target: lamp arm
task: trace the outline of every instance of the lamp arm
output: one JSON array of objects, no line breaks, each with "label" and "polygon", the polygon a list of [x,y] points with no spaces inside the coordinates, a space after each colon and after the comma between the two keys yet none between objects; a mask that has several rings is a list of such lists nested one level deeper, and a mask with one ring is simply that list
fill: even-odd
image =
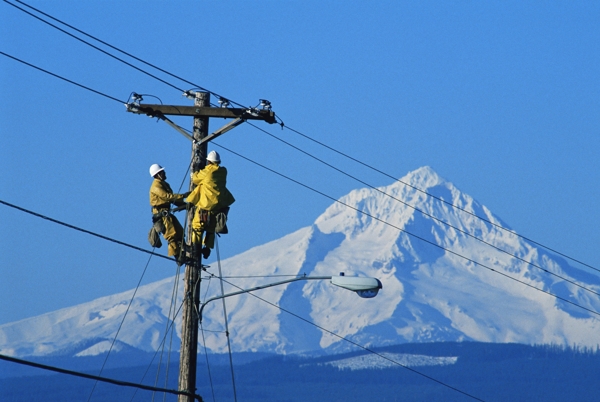
[{"label": "lamp arm", "polygon": [[203,303],[202,303],[198,312],[199,318],[199,322],[202,322],[202,316],[204,307],[211,301],[217,300],[254,291],[289,283],[304,280],[323,280],[332,279],[332,276],[307,276],[305,275],[300,277],[272,283],[255,287],[248,289],[244,289],[234,292],[226,294],[220,296],[216,296],[208,299]]}]

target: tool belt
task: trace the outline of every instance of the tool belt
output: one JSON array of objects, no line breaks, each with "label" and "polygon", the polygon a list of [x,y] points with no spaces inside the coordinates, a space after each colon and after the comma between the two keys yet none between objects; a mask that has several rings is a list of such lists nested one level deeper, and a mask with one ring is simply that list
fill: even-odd
[{"label": "tool belt", "polygon": [[154,223],[160,220],[161,220],[161,218],[171,215],[170,211],[167,209],[163,209],[156,213],[152,214],[152,222]]}]

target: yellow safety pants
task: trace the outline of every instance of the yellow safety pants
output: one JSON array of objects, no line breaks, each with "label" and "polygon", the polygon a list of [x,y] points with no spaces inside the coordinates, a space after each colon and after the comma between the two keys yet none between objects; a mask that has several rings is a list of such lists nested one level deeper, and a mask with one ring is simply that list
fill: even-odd
[{"label": "yellow safety pants", "polygon": [[[203,211],[197,208],[192,223],[192,238],[191,240],[193,244],[202,244],[210,249],[214,249],[215,233],[215,228],[216,222],[214,214],[208,211]],[[203,234],[206,233],[206,234],[203,240]],[[204,212],[204,217],[202,216],[202,212]]]},{"label": "yellow safety pants", "polygon": [[176,256],[180,254],[182,239],[183,241],[183,228],[176,217],[170,214],[162,218],[165,229],[163,236],[168,242],[168,256]]}]

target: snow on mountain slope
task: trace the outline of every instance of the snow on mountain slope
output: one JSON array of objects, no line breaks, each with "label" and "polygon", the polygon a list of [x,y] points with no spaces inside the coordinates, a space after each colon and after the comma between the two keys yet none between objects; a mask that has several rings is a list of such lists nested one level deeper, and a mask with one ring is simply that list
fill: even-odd
[{"label": "snow on mountain slope", "polygon": [[[235,351],[305,352],[323,349],[334,352],[349,350],[353,346],[340,338],[345,337],[364,345],[375,346],[411,342],[472,340],[490,342],[549,343],[594,346],[600,344],[600,320],[598,315],[552,296],[548,292],[593,311],[600,311],[600,279],[570,266],[567,262],[499,227],[505,225],[485,207],[441,178],[430,168],[424,167],[410,173],[399,182],[377,189],[359,189],[351,192],[329,207],[311,226],[223,261],[223,274],[228,281],[244,289],[283,279],[279,275],[336,275],[340,273],[377,277],[383,284],[383,289],[375,299],[361,299],[356,294],[333,286],[326,281],[297,282],[254,292],[269,303],[247,294],[226,299],[232,346]],[[101,353],[114,337],[132,293],[126,292],[0,327],[0,353],[16,355],[63,353]],[[140,288],[118,338],[120,342],[145,351],[155,350],[161,342],[167,321],[174,279],[170,278]],[[216,301],[206,306],[203,322],[207,348],[216,352],[226,351],[222,301]],[[202,300],[220,293],[220,285],[216,280],[206,278],[202,283]],[[288,310],[317,324],[319,329],[283,311]],[[238,290],[235,286],[225,284],[225,293]],[[457,209],[448,204],[458,205],[468,213]],[[217,276],[216,266],[208,270]]]},{"label": "snow on mountain slope", "polygon": [[370,353],[364,355],[348,358],[336,360],[325,363],[321,363],[318,365],[327,365],[343,369],[356,370],[375,369],[396,368],[401,366],[410,367],[435,366],[444,366],[454,364],[458,361],[458,357],[446,357],[430,356],[410,354],[388,353],[382,353],[378,355]]}]

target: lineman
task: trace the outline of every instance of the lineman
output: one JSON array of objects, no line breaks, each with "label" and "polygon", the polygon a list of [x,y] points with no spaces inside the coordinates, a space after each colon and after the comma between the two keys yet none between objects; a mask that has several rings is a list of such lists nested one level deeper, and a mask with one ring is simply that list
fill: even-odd
[{"label": "lineman", "polygon": [[153,219],[153,223],[159,227],[159,231],[168,242],[168,255],[176,258],[178,265],[181,265],[184,261],[185,255],[181,253],[181,246],[183,238],[183,229],[179,221],[170,211],[171,203],[180,206],[185,204],[183,200],[189,193],[183,194],[174,194],[170,186],[166,181],[166,173],[163,167],[158,164],[152,164],[149,169],[150,175],[154,178],[150,190],[150,204],[152,207]]},{"label": "lineman", "polygon": [[[197,186],[186,199],[186,202],[196,205],[196,211],[192,221],[192,244],[197,247],[203,244],[202,255],[205,259],[209,257],[210,251],[214,247],[216,220],[217,214],[220,212],[227,213],[230,205],[234,203],[235,199],[226,187],[227,171],[225,167],[220,166],[221,160],[219,154],[215,151],[211,151],[207,157],[207,165],[202,169],[192,174],[192,182]],[[202,238],[205,231],[204,239]]]}]

